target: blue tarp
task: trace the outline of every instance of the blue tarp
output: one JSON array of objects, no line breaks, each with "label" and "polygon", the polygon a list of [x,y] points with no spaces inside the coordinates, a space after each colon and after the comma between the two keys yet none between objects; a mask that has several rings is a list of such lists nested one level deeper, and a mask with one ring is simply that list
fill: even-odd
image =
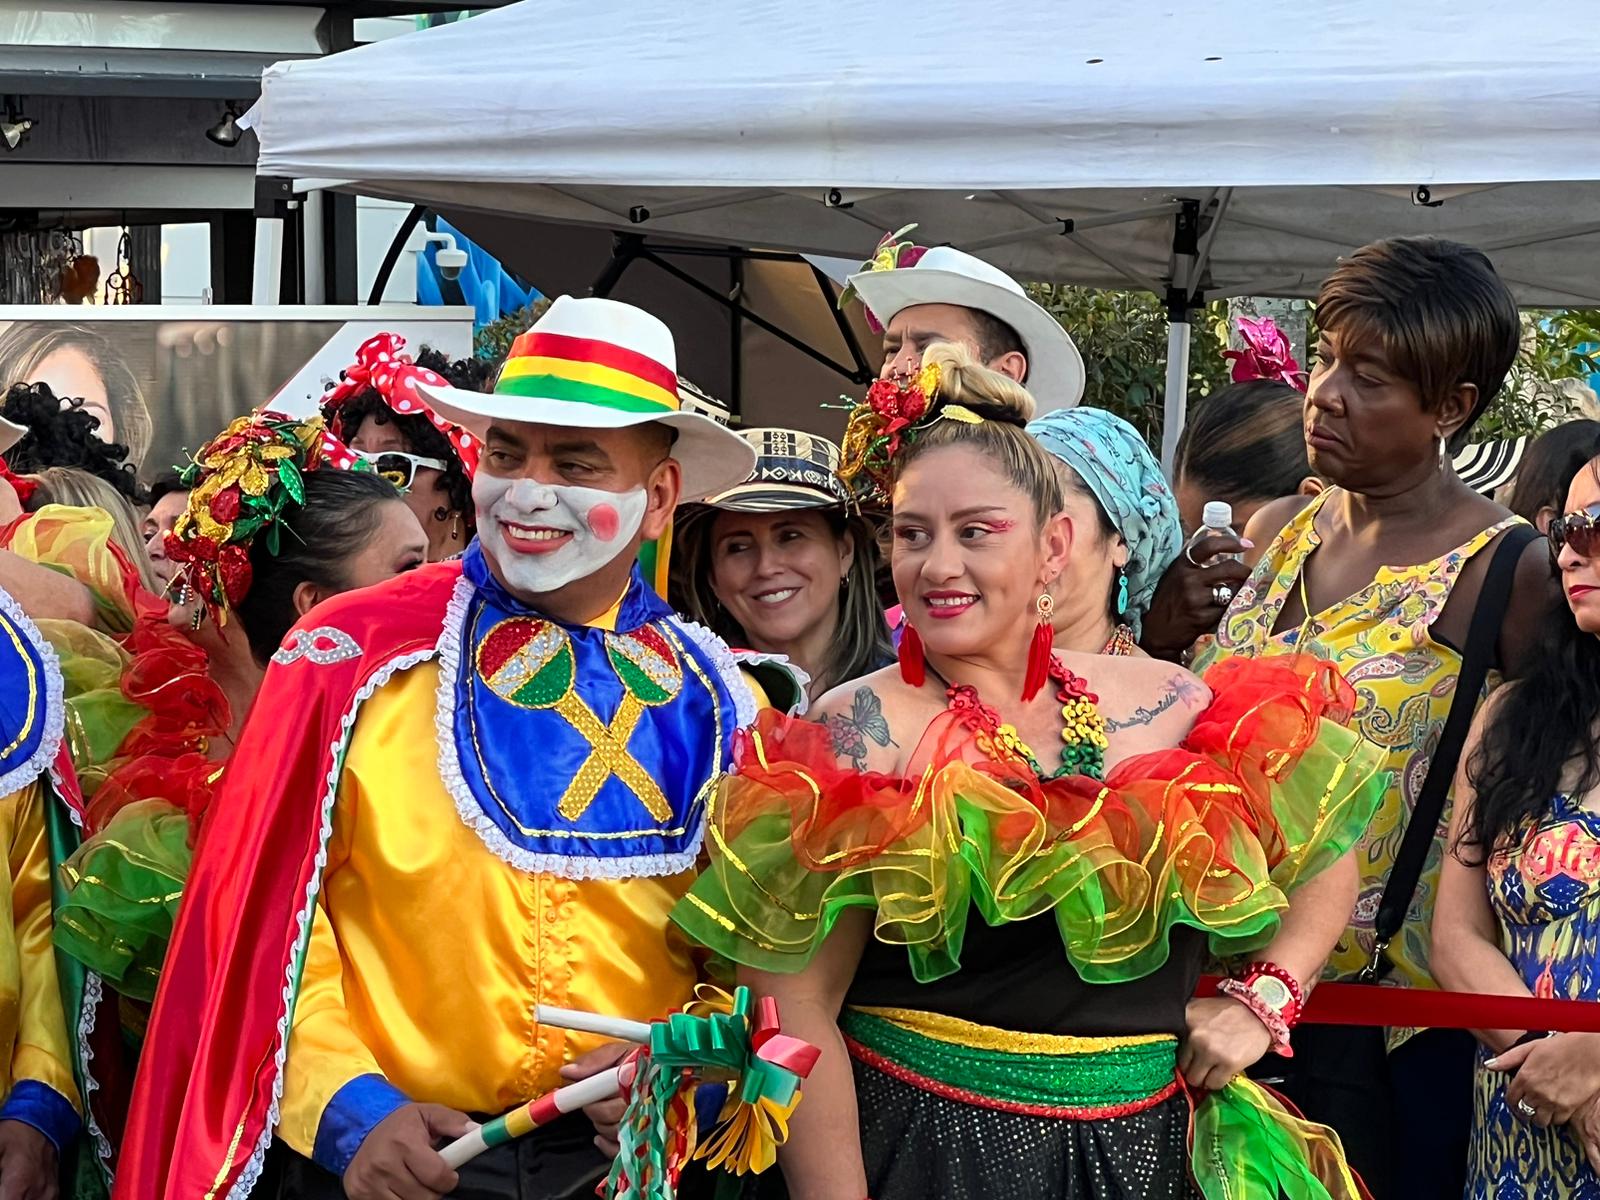
[{"label": "blue tarp", "polygon": [[540,292],[523,284],[505,271],[497,259],[474,244],[446,221],[440,219],[435,222],[435,230],[452,234],[459,248],[468,253],[468,263],[457,280],[443,280],[435,263],[436,244],[430,242],[417,261],[417,302],[422,305],[469,304],[475,308],[475,329],[479,329],[506,314],[525,307],[541,297]]}]

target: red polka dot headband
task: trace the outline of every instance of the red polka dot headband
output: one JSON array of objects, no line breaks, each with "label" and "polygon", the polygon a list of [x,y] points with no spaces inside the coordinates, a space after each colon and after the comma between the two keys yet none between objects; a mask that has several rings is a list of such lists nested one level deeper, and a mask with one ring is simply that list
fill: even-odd
[{"label": "red polka dot headband", "polygon": [[369,389],[376,391],[394,413],[425,416],[450,442],[469,476],[475,473],[480,451],[479,441],[472,433],[440,417],[425,401],[417,389],[419,383],[440,388],[450,387],[449,381],[434,371],[417,365],[409,354],[404,353],[405,339],[397,333],[383,332],[371,337],[358,348],[355,363],[341,372],[341,382],[331,388],[323,398],[324,411],[329,413],[334,432],[343,434],[337,410],[347,401]]}]

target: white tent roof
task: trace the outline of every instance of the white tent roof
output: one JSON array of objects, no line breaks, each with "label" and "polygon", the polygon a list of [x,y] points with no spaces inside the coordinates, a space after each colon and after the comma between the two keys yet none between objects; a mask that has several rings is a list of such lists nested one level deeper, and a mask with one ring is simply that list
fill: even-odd
[{"label": "white tent roof", "polygon": [[1026,278],[1205,290],[1205,294],[1311,294],[1338,254],[1381,235],[1429,231],[1482,245],[1528,305],[1600,304],[1600,76],[1595,72],[1591,5],[1575,1],[1337,0],[1280,11],[1254,0],[1134,1],[1118,5],[927,0],[911,9],[867,0],[746,0],[738,4],[624,4],[617,0],[527,0],[495,12],[318,60],[277,64],[267,71],[256,117],[260,174],[329,180],[450,211],[520,214],[670,237],[862,257],[884,231],[917,220],[920,242],[955,242]]}]

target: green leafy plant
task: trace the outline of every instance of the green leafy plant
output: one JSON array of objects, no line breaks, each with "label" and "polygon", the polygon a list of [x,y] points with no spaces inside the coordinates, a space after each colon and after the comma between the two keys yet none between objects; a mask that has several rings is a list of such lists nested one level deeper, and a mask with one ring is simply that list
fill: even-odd
[{"label": "green leafy plant", "polygon": [[[1152,293],[1108,291],[1079,286],[1034,284],[1027,291],[1071,333],[1084,359],[1087,379],[1083,403],[1112,411],[1130,421],[1154,446],[1160,441],[1165,387],[1167,324],[1164,302]],[[1532,310],[1525,313],[1522,348],[1504,388],[1474,430],[1475,441],[1538,433],[1597,406],[1587,380],[1600,372],[1600,309]],[[1229,314],[1226,302],[1215,302],[1195,311],[1190,355],[1189,398],[1191,402],[1228,383],[1231,374],[1222,353],[1227,347]],[[1308,309],[1309,345],[1315,346],[1314,309]]]},{"label": "green leafy plant", "polygon": [[[1148,292],[1102,290],[1083,286],[1037,284],[1028,286],[1028,293],[1070,332],[1084,360],[1086,374],[1085,405],[1107,409],[1129,420],[1154,446],[1160,443],[1164,405],[1168,324],[1163,300]],[[1191,402],[1227,382],[1230,376],[1221,352],[1226,348],[1227,304],[1218,302],[1195,311],[1190,353],[1189,396]]]},{"label": "green leafy plant", "polygon": [[1600,372],[1600,309],[1572,309],[1524,312],[1522,346],[1504,387],[1474,429],[1475,441],[1534,434],[1583,414],[1584,406],[1595,402],[1587,380]]},{"label": "green leafy plant", "polygon": [[550,300],[541,298],[529,305],[513,311],[482,327],[474,335],[474,354],[478,358],[500,364],[506,358],[516,337],[527,330],[550,306]]}]

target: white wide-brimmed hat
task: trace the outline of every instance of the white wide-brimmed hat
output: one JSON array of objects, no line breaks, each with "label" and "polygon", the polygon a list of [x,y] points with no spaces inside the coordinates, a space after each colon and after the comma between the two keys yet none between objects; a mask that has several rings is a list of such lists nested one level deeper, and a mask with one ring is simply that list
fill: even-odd
[{"label": "white wide-brimmed hat", "polygon": [[948,304],[980,310],[1011,327],[1021,340],[1029,364],[1025,385],[1036,402],[1036,415],[1078,405],[1085,388],[1085,371],[1082,358],[1071,336],[1049,312],[1028,297],[1021,286],[1006,273],[975,256],[948,246],[929,248],[913,266],[863,271],[849,277],[848,283],[879,322],[886,326],[902,309],[925,304]]},{"label": "white wide-brimmed hat", "polygon": [[682,501],[694,501],[745,481],[755,465],[755,451],[745,439],[708,417],[681,410],[673,336],[667,326],[654,316],[634,306],[605,298],[558,297],[534,325],[515,340],[491,394],[419,382],[418,389],[442,416],[481,437],[494,420],[586,429],[614,429],[653,423],[669,426],[677,434],[671,453],[683,472]]}]

